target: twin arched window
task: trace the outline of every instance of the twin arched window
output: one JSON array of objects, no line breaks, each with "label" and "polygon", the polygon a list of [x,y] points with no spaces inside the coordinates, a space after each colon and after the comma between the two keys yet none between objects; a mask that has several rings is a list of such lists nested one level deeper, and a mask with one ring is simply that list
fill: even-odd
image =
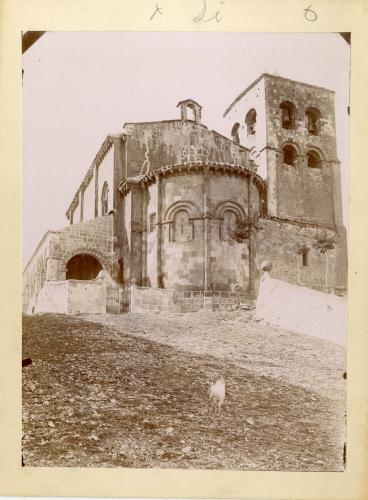
[{"label": "twin arched window", "polygon": [[[280,104],[281,116],[281,125],[283,129],[289,130],[295,128],[295,106],[292,102],[288,101],[284,101]],[[306,120],[306,126],[309,134],[317,136],[320,132],[320,124],[321,112],[317,108],[313,107],[309,107],[305,112]]]},{"label": "twin arched window", "polygon": [[105,182],[102,189],[101,200],[101,215],[103,216],[107,214],[109,210],[109,190],[107,182]]},{"label": "twin arched window", "polygon": [[[294,147],[290,145],[286,145],[283,149],[283,164],[293,166],[297,166],[297,159],[298,155],[297,151]],[[321,158],[320,154],[314,150],[309,150],[307,153],[307,164],[309,168],[322,168]]]}]

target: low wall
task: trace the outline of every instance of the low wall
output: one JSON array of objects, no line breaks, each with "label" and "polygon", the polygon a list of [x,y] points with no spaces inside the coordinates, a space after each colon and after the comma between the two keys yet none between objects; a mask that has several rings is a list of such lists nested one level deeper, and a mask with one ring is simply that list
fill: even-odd
[{"label": "low wall", "polygon": [[34,312],[38,313],[89,314],[121,313],[126,312],[140,313],[149,312],[193,312],[202,310],[223,311],[241,303],[247,302],[247,298],[242,294],[235,294],[231,292],[217,291],[176,291],[172,290],[131,286],[124,288],[105,280],[96,280],[92,281],[82,280],[69,280],[65,281],[48,281],[40,293],[36,308]]},{"label": "low wall", "polygon": [[81,313],[96,314],[102,314],[106,313],[106,288],[103,283],[94,281],[76,280],[68,280],[66,281],[47,281],[38,296],[34,311],[36,313],[48,313],[71,314]]},{"label": "low wall", "polygon": [[306,287],[295,285],[271,278],[266,271],[261,278],[258,296],[256,304],[256,316],[275,326],[281,327],[302,334],[318,337],[322,339],[345,345],[346,341],[347,317],[347,299],[334,295],[316,291]]},{"label": "low wall", "polygon": [[126,304],[124,310],[139,313],[150,311],[158,311],[163,312],[167,311],[176,312],[193,312],[201,310],[209,310],[218,311],[225,310],[235,305],[246,301],[245,296],[229,292],[211,291],[177,291],[165,289],[146,288],[134,286],[124,291],[124,296]]},{"label": "low wall", "polygon": [[68,306],[67,310],[68,314],[84,313],[85,314],[102,314],[106,313],[106,305],[107,301],[106,290],[106,286],[101,282],[81,280],[68,280]]},{"label": "low wall", "polygon": [[68,311],[68,281],[48,281],[40,291],[37,298],[36,304],[34,310],[35,313],[53,313],[66,314]]},{"label": "low wall", "polygon": [[241,294],[236,294],[224,291],[185,291],[183,292],[175,292],[174,302],[180,312],[192,312],[202,310],[208,310],[219,311],[226,310],[231,307],[246,301],[246,297]]},{"label": "low wall", "polygon": [[130,294],[130,312],[165,311],[173,311],[173,300],[174,292],[171,290],[140,287],[133,287],[129,290]]}]

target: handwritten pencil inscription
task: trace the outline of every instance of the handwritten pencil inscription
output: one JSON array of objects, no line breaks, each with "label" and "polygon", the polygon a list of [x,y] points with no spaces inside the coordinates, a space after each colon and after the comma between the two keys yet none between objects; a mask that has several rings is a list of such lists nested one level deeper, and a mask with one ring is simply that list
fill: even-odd
[{"label": "handwritten pencil inscription", "polygon": [[313,10],[311,9],[312,5],[309,5],[306,9],[302,9],[304,10],[304,16],[306,21],[312,22],[317,20],[318,18],[317,13]]}]

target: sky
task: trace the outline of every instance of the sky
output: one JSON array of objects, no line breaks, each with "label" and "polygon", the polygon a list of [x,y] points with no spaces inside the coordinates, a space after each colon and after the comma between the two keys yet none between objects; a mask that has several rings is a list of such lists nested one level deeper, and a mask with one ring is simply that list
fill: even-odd
[{"label": "sky", "polygon": [[102,143],[108,134],[121,132],[124,122],[152,121],[179,118],[178,102],[190,97],[202,105],[202,124],[230,137],[229,123],[221,117],[228,105],[251,83],[262,73],[266,72],[335,90],[337,142],[338,157],[341,162],[344,222],[347,226],[348,207],[349,125],[347,110],[349,103],[350,47],[338,33],[273,33],[77,32],[48,32],[23,55],[23,263],[25,265],[46,231],[60,229],[68,224],[65,213],[73,197]]}]

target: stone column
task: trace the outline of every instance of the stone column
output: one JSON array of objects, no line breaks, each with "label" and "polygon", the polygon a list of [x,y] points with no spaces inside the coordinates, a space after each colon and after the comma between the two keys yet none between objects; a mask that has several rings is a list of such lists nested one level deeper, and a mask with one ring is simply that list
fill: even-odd
[{"label": "stone column", "polygon": [[[340,165],[340,161],[333,161],[326,167],[331,169],[332,198],[333,208],[333,220],[336,230],[339,231],[339,228],[343,225],[342,204],[341,180]],[[324,163],[322,168],[325,168]]]},{"label": "stone column", "polygon": [[156,283],[157,288],[162,288],[162,275],[163,271],[162,252],[163,227],[162,214],[162,177],[158,174],[156,178],[157,188],[157,205],[156,209],[157,217],[156,245],[156,270],[157,274]]},{"label": "stone column", "polygon": [[205,169],[203,176],[203,202],[204,224],[204,291],[211,289],[211,281],[210,258],[210,224],[209,201],[209,174]]},{"label": "stone column", "polygon": [[249,283],[248,290],[250,294],[254,294],[255,290],[255,265],[256,243],[256,236],[255,232],[256,230],[253,226],[253,221],[254,223],[256,213],[255,212],[253,192],[254,186],[253,182],[254,180],[254,175],[252,172],[248,178],[248,218],[250,222],[249,231],[248,247],[249,253],[248,257],[249,259]]},{"label": "stone column", "polygon": [[94,215],[97,219],[99,210],[98,209],[99,204],[98,193],[98,179],[99,167],[96,163],[94,169],[95,187],[95,204]]},{"label": "stone column", "polygon": [[279,157],[282,153],[274,149],[268,148],[267,151],[267,209],[268,215],[273,216],[278,216],[277,197],[277,170],[280,158]]},{"label": "stone column", "polygon": [[333,261],[333,286],[346,289],[347,285],[348,263],[347,240],[346,230],[343,224],[342,201],[341,182],[340,161],[332,161],[325,167],[331,169],[332,204],[333,216],[333,222],[338,238],[338,242],[335,249],[335,255]]},{"label": "stone column", "polygon": [[142,186],[139,184],[131,184],[130,188],[131,190],[131,238],[130,273],[130,282],[133,278],[138,287],[142,285]]},{"label": "stone column", "polygon": [[123,253],[124,239],[123,230],[125,213],[124,212],[124,200],[119,190],[119,186],[122,181],[126,179],[125,165],[126,153],[126,137],[122,134],[118,134],[114,135],[108,135],[113,144],[114,165],[113,182],[113,226],[113,236],[115,237],[113,246],[114,256],[114,278],[118,280],[122,278],[121,262],[124,267],[124,257]]},{"label": "stone column", "polygon": [[201,124],[201,109],[200,107],[196,107],[194,111],[195,119],[196,124]]},{"label": "stone column", "polygon": [[183,104],[185,103],[181,103],[181,119],[182,121],[186,121],[187,119],[187,109],[186,105]]},{"label": "stone column", "polygon": [[148,193],[148,186],[143,184],[142,189],[142,247],[142,286],[147,286],[147,215]]}]

